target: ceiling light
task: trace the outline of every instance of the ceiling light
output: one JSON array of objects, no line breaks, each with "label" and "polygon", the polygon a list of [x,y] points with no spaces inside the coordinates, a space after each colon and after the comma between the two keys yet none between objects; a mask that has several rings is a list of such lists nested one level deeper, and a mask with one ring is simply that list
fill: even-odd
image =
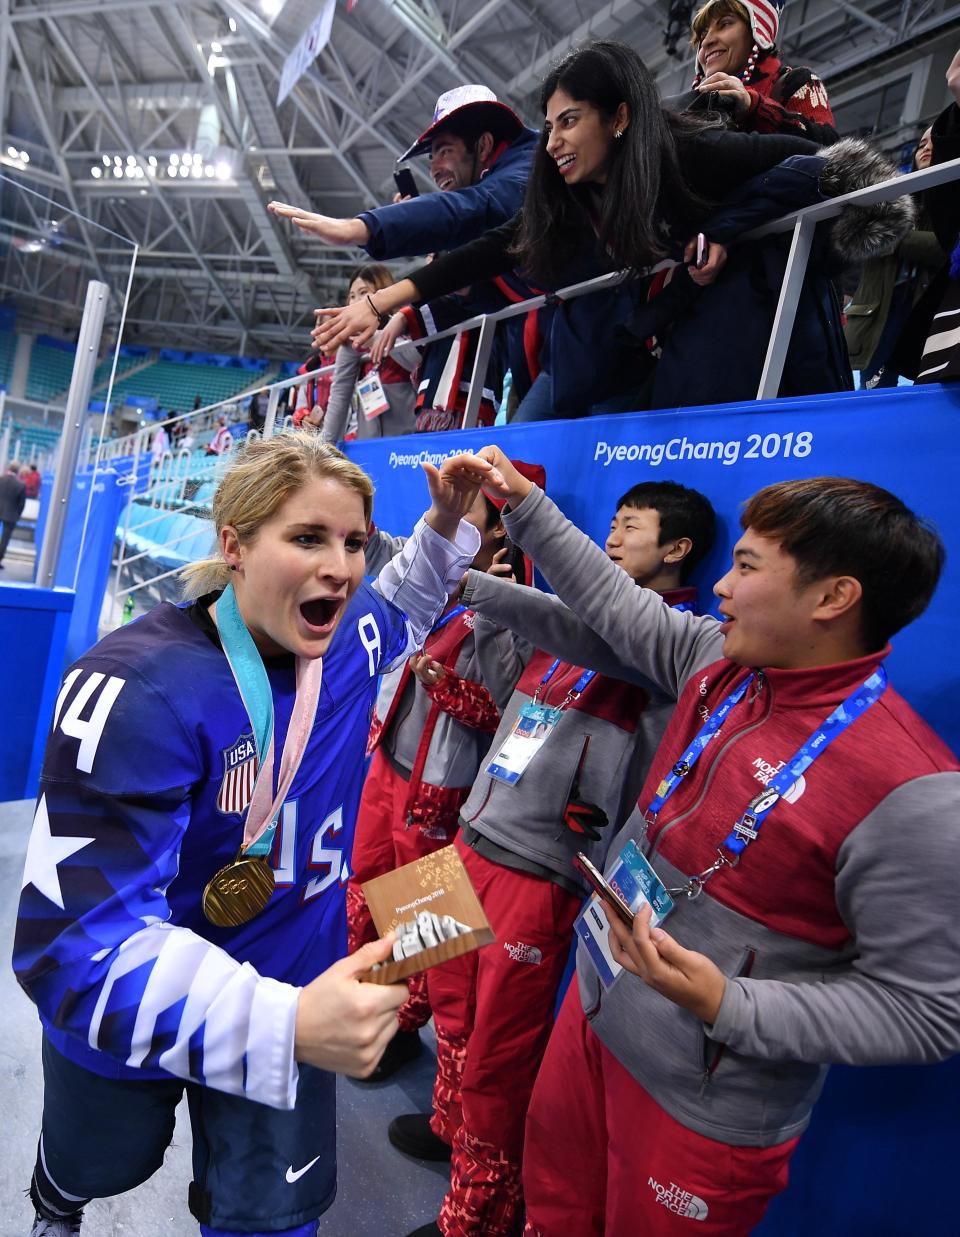
[{"label": "ceiling light", "polygon": [[127,166],[136,166],[136,158],[134,154],[129,154],[126,159]]},{"label": "ceiling light", "polygon": [[231,172],[229,164],[225,161],[220,160],[216,165],[216,169],[215,170],[217,179],[224,180],[229,179]]},{"label": "ceiling light", "polygon": [[113,169],[114,176],[119,178],[123,176],[123,168],[115,166]]},{"label": "ceiling light", "polygon": [[217,41],[213,41],[210,46],[213,53],[220,54],[222,51],[222,45]]},{"label": "ceiling light", "polygon": [[215,175],[215,170],[212,164],[205,165],[203,170],[206,177],[211,178]]},{"label": "ceiling light", "polygon": [[109,155],[104,154],[102,157],[102,161],[105,166],[109,167],[111,164],[111,159]]},{"label": "ceiling light", "polygon": [[7,151],[8,156],[12,159],[18,159],[18,152],[14,146],[8,146]]},{"label": "ceiling light", "polygon": [[121,156],[117,155],[114,158],[114,166],[122,166],[122,160]]},{"label": "ceiling light", "polygon": [[230,17],[228,21],[229,28],[232,33],[236,33],[237,29],[238,29],[237,24],[234,18]]},{"label": "ceiling light", "polygon": [[148,194],[148,190],[144,188],[143,187],[140,191],[140,196],[147,196]]},{"label": "ceiling light", "polygon": [[156,169],[158,162],[156,156],[150,154],[147,161],[149,166]]},{"label": "ceiling light", "polygon": [[96,165],[91,168],[91,176],[96,179],[100,178],[102,174],[102,168],[98,165]]},{"label": "ceiling light", "polygon": [[198,178],[202,176],[203,170],[201,166],[196,163],[191,170],[191,173],[194,178]]},{"label": "ceiling light", "polygon": [[170,153],[169,158],[169,163],[171,167],[176,167],[179,163],[179,156],[175,153]]},{"label": "ceiling light", "polygon": [[283,0],[261,0],[261,7],[263,11],[269,18],[277,15],[282,7]]},{"label": "ceiling light", "polygon": [[182,177],[188,177],[190,170],[186,165],[181,165],[179,169],[179,175]]},{"label": "ceiling light", "polygon": [[30,158],[29,153],[22,149],[19,153],[19,157],[22,162],[26,163],[30,163]]},{"label": "ceiling light", "polygon": [[156,177],[158,173],[158,169],[155,165],[148,167],[147,172],[148,176],[152,177]]}]

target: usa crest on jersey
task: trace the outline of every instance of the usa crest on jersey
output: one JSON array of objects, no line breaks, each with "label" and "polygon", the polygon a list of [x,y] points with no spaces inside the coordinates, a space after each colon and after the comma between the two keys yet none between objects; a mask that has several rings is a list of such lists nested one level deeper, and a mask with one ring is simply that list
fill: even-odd
[{"label": "usa crest on jersey", "polygon": [[251,799],[258,768],[255,745],[251,731],[240,736],[233,744],[222,750],[224,770],[216,805],[220,812],[227,814],[238,814],[244,811]]}]

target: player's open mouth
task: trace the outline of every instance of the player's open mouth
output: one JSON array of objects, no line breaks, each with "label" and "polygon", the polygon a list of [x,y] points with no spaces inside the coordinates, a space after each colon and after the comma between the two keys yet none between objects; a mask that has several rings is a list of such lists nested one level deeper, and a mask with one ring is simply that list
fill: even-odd
[{"label": "player's open mouth", "polygon": [[307,601],[300,605],[300,612],[304,620],[309,627],[319,632],[326,632],[334,625],[344,604],[344,598],[318,598]]}]

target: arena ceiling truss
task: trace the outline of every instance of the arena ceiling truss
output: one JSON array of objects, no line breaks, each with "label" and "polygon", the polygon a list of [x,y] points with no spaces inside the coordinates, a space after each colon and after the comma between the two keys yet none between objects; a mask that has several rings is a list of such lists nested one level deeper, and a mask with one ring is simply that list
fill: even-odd
[{"label": "arena ceiling truss", "polygon": [[[337,0],[330,42],[282,105],[276,103],[284,61],[323,6],[315,0],[0,0],[0,300],[16,302],[20,322],[67,334],[75,328],[86,282],[94,276],[123,287],[130,253],[121,236],[140,244],[125,337],[132,342],[287,356],[300,355],[314,306],[338,302],[356,251],[327,249],[292,234],[265,209],[272,197],[342,216],[391,199],[394,160],[428,122],[438,93],[462,82],[484,82],[536,124],[536,85],[553,59],[587,38],[618,37],[638,47],[668,94],[686,89],[692,73],[689,50],[682,36],[672,57],[664,44],[669,20],[688,7],[663,0],[469,0]],[[781,41],[790,60],[815,66],[828,82],[960,18],[960,5],[946,0],[791,0],[785,10]],[[81,225],[22,186],[92,220],[98,227]],[[428,190],[425,160],[416,172]]]}]

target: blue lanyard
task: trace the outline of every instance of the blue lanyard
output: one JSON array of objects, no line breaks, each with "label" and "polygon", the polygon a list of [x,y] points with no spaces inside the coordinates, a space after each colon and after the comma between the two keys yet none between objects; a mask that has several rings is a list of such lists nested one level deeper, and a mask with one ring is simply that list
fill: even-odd
[{"label": "blue lanyard", "polygon": [[[586,669],[580,676],[565,698],[558,707],[562,709],[580,696],[589,684],[596,676],[598,672]],[[562,663],[558,657],[551,664],[541,679],[533,698],[533,704],[539,703],[541,692],[551,680]]]},{"label": "blue lanyard", "polygon": [[761,793],[754,798],[723,843],[724,848],[737,858],[758,835],[765,818],[782,797],[836,738],[857,721],[882,695],[888,684],[886,670],[881,666],[837,707],[768,784]]},{"label": "blue lanyard", "polygon": [[467,607],[463,605],[459,605],[436,621],[431,630],[431,634],[435,634],[460,615],[466,612]]},{"label": "blue lanyard", "polygon": [[[889,683],[885,669],[881,666],[845,699],[813,733],[762,791],[753,798],[718,850],[718,860],[705,871],[694,877],[679,891],[695,898],[710,877],[723,866],[736,866],[749,843],[757,838],[765,819],[787,791],[827,748],[880,698]],[[661,782],[648,810],[655,817],[700,756],[710,740],[714,737],[734,706],[739,702],[754,677],[752,673],[723,702],[707,720],[681,758]]]},{"label": "blue lanyard", "polygon": [[743,682],[737,686],[707,719],[681,757],[660,782],[655,796],[647,810],[655,817],[683,779],[691,771],[709,742],[713,739],[725,721],[730,712],[743,697],[754,678],[752,671]]},{"label": "blue lanyard", "polygon": [[232,584],[228,584],[217,601],[216,612],[216,627],[229,664],[233,672],[242,701],[252,726],[259,767],[263,764],[263,759],[273,735],[274,717],[272,690],[261,656],[241,616]]}]

